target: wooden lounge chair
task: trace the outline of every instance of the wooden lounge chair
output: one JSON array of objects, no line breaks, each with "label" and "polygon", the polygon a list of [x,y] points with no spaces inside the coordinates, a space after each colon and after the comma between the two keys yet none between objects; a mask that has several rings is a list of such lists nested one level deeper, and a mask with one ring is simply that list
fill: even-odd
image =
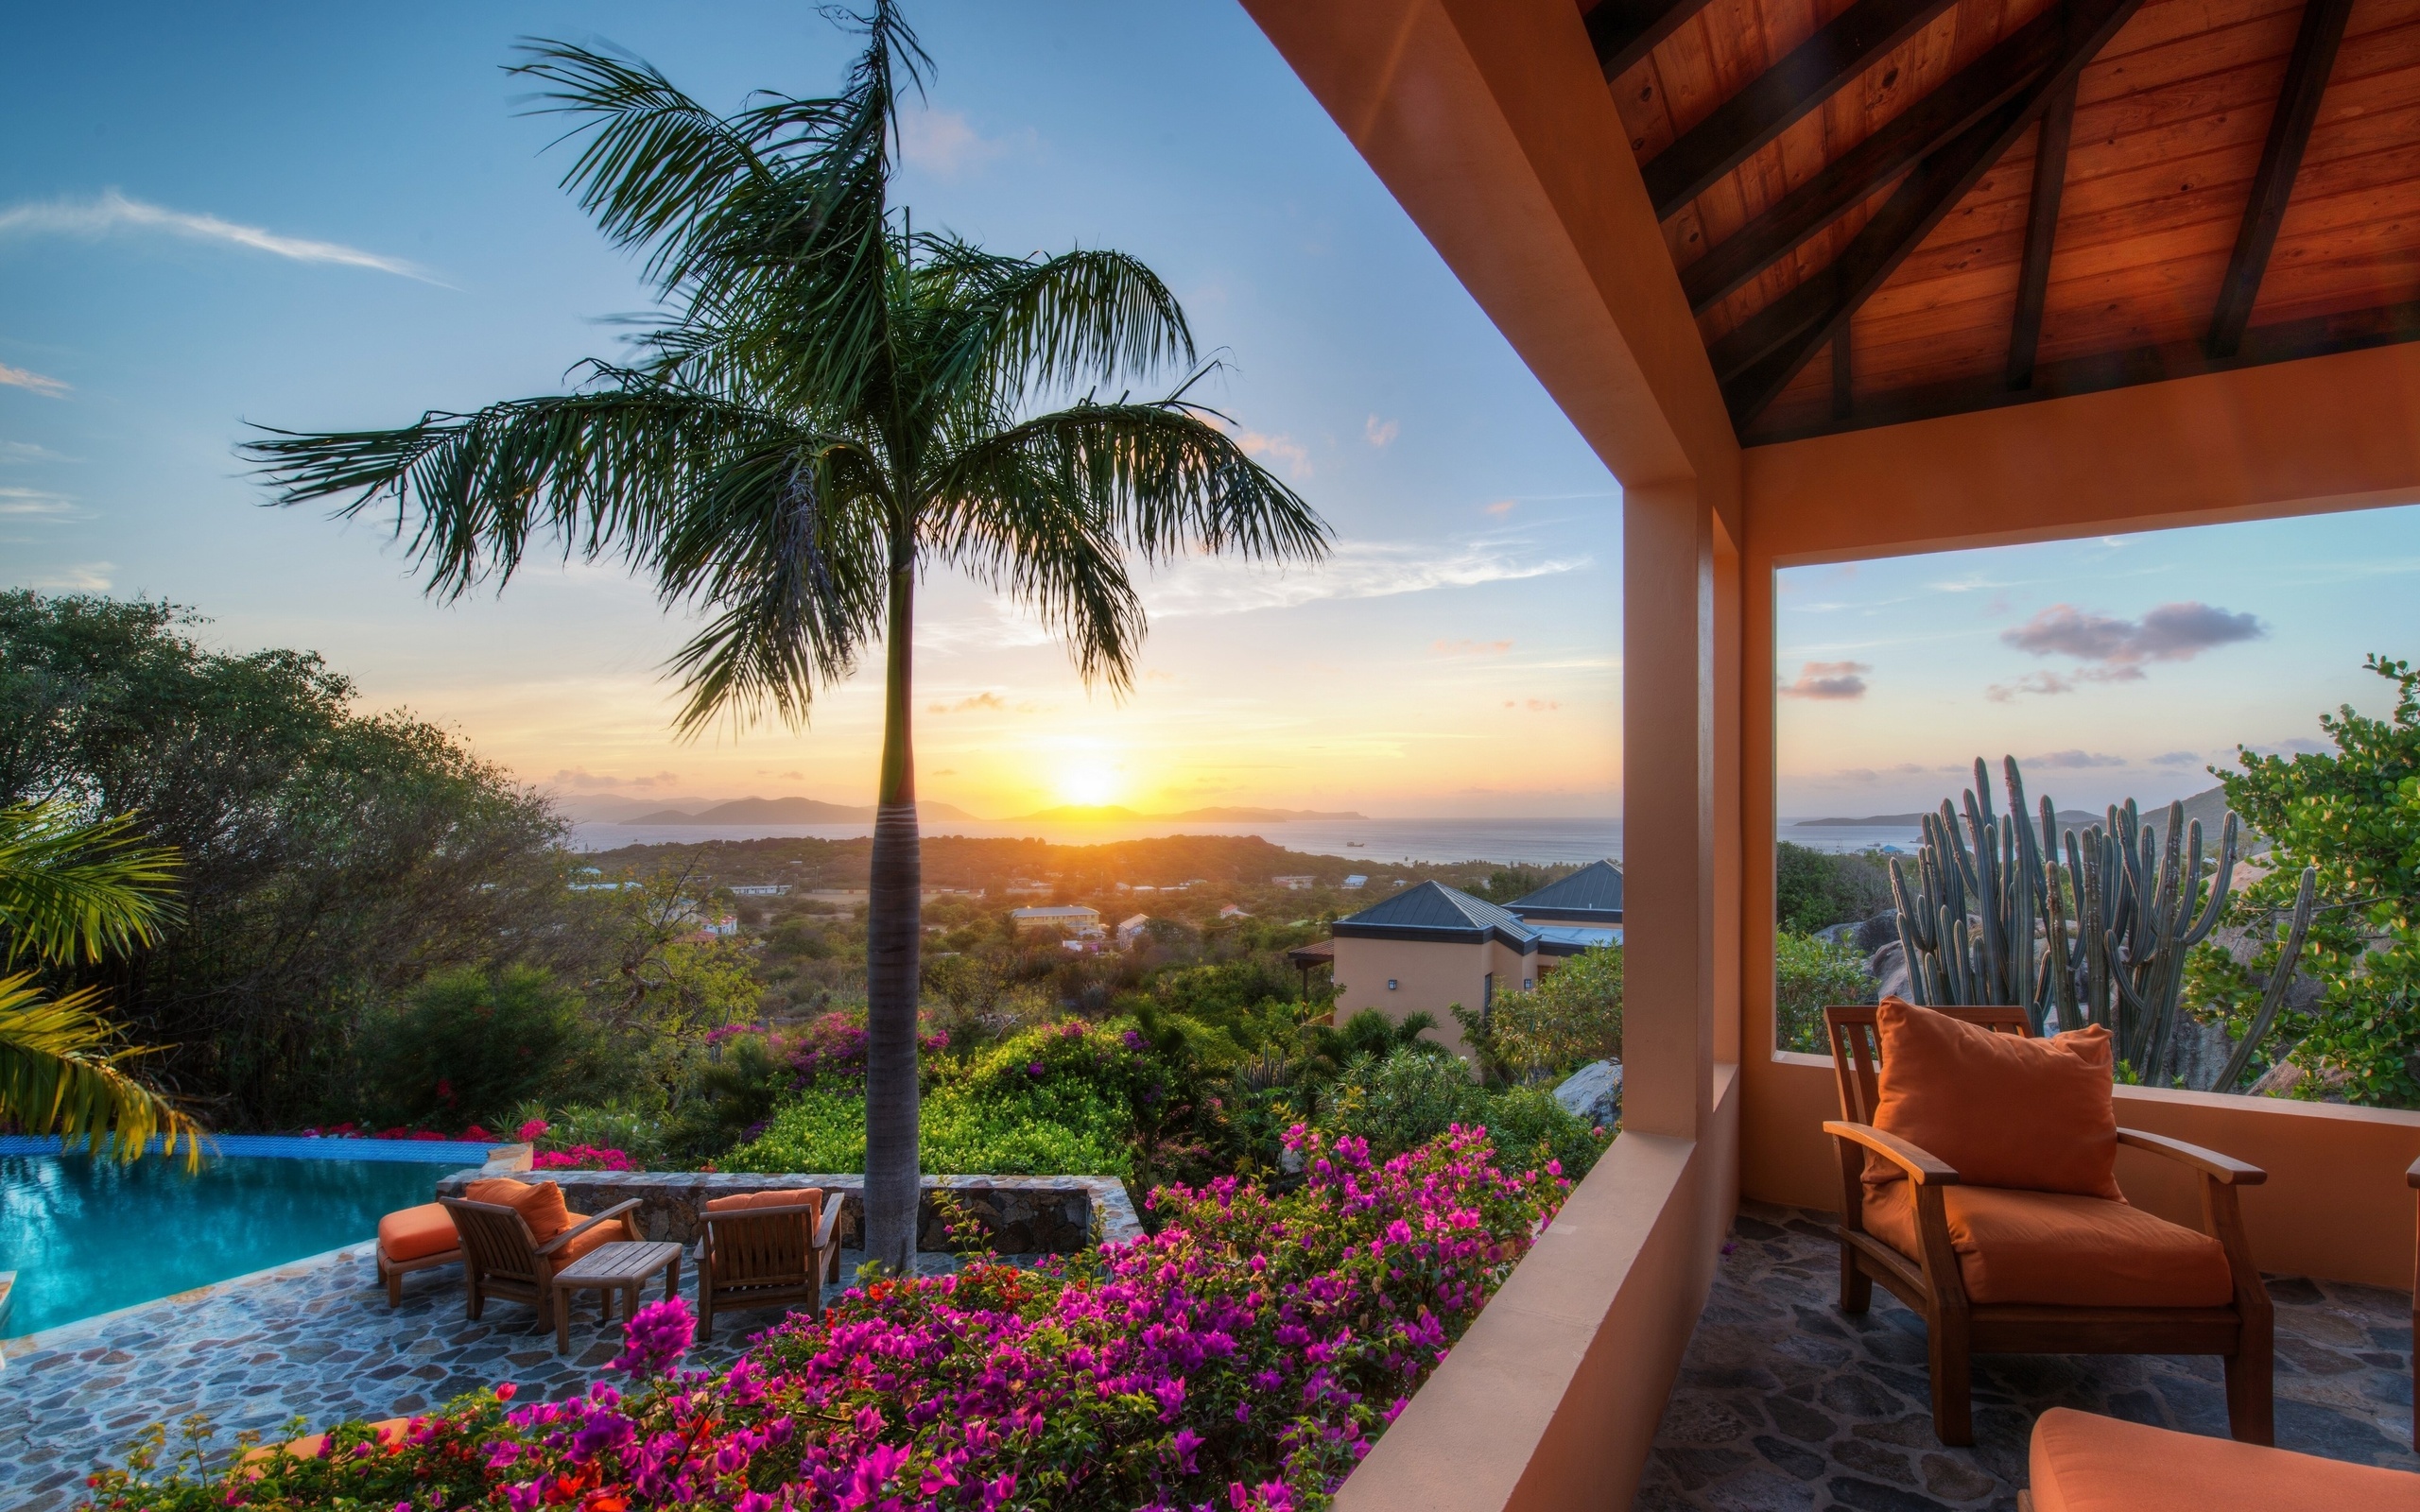
[{"label": "wooden lounge chair", "polygon": [[406,1273],[462,1263],[459,1233],[450,1214],[441,1203],[431,1202],[386,1214],[379,1222],[375,1248],[375,1271],[386,1290],[390,1308],[401,1306],[403,1277]]},{"label": "wooden lounge chair", "polygon": [[[558,1270],[606,1243],[639,1239],[631,1212],[640,1205],[636,1199],[626,1199],[591,1217],[562,1211],[559,1190],[553,1182],[525,1183],[499,1178],[471,1183],[464,1198],[440,1198],[460,1230],[465,1266],[466,1317],[478,1320],[490,1297],[523,1301],[537,1310],[541,1329],[553,1326],[555,1300],[554,1277]],[[504,1188],[527,1188],[531,1195],[518,1200]],[[570,1221],[567,1227],[554,1228],[554,1212]],[[550,1229],[543,1239],[536,1228]]]},{"label": "wooden lounge chair", "polygon": [[843,1203],[842,1193],[798,1189],[713,1198],[706,1204],[699,1269],[699,1340],[711,1339],[716,1310],[736,1311],[804,1301],[811,1317],[821,1315],[823,1286],[837,1269],[838,1254],[837,1226]]},{"label": "wooden lounge chair", "polygon": [[[1944,1444],[1971,1444],[1971,1360],[1974,1352],[2217,1354],[2223,1357],[2231,1431],[2238,1440],[2273,1442],[2273,1308],[2245,1239],[2236,1191],[2266,1179],[2260,1169],[2170,1138],[2118,1128],[2117,1143],[2185,1164],[2202,1177],[2204,1231],[2187,1230],[2117,1200],[1964,1183],[1953,1164],[1873,1125],[1879,1102],[1877,1006],[1851,1005],[1824,1009],[1843,1116],[1822,1125],[1836,1140],[1842,1186],[1841,1307],[1851,1314],[1866,1311],[1876,1280],[1927,1321],[1934,1432]],[[1930,1009],[1983,1029],[2031,1038],[2026,1013],[2016,1006]],[[1898,1170],[1908,1184],[1877,1187],[1869,1179],[1869,1152]],[[2179,1305],[2114,1305],[2108,1295],[2177,1297]],[[1872,1230],[1876,1220],[1900,1231],[1898,1246]]]},{"label": "wooden lounge chair", "polygon": [[2029,1488],[2018,1495],[2019,1512],[2209,1512],[2221,1508],[2257,1508],[2261,1512],[2420,1512],[2420,1474],[2190,1434],[2059,1407],[2046,1411],[2033,1426],[2029,1457]]}]

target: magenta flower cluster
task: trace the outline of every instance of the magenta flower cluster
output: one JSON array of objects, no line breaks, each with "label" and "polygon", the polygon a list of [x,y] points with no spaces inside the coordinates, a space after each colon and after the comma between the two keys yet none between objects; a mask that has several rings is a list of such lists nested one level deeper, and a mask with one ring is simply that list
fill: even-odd
[{"label": "magenta flower cluster", "polygon": [[630,1171],[640,1169],[629,1154],[621,1149],[577,1143],[562,1149],[537,1151],[533,1157],[533,1168],[541,1170],[572,1169],[612,1171]]},{"label": "magenta flower cluster", "polygon": [[[777,1055],[786,1050],[786,1057],[795,1076],[794,1085],[801,1088],[824,1080],[861,1082],[865,1072],[868,1033],[862,1015],[835,1011],[821,1016],[809,1022],[794,1040],[772,1040],[771,1045]],[[948,1047],[949,1036],[943,1031],[919,1034],[919,1052],[925,1057],[936,1056]]]},{"label": "magenta flower cluster", "polygon": [[[520,1512],[716,1508],[737,1512],[995,1512],[1045,1508],[1084,1512],[1310,1512],[1324,1505],[1509,1274],[1569,1190],[1557,1171],[1503,1172],[1482,1129],[1462,1129],[1380,1165],[1357,1138],[1328,1141],[1297,1127],[1287,1140],[1305,1163],[1302,1187],[1281,1195],[1232,1178],[1156,1194],[1157,1233],[1029,1269],[978,1263],[947,1277],[888,1280],[848,1295],[818,1321],[799,1316],[760,1335],[738,1362],[720,1373],[679,1369],[692,1322],[678,1300],[643,1308],[626,1331],[625,1390],[599,1383],[578,1400],[501,1409],[496,1393],[467,1398],[448,1409],[453,1473],[473,1463],[481,1486],[444,1503]],[[282,1466],[267,1477],[226,1481],[228,1505],[314,1506]],[[136,1497],[112,1507],[157,1507]]]}]

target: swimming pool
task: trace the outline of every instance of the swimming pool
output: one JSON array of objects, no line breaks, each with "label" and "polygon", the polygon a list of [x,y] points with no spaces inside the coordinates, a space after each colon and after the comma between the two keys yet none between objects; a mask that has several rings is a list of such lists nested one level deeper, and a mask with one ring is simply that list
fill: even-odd
[{"label": "swimming pool", "polygon": [[[0,1141],[0,1270],[17,1272],[0,1337],[34,1332],[373,1238],[381,1214],[432,1199],[440,1178],[485,1158],[484,1146],[422,1144],[408,1153],[392,1147],[406,1142],[320,1142],[307,1159],[253,1153],[267,1142],[230,1138],[191,1176],[181,1160],[148,1157],[129,1166],[78,1154],[20,1153],[45,1147],[31,1139]],[[279,1147],[306,1143],[280,1139]]]}]

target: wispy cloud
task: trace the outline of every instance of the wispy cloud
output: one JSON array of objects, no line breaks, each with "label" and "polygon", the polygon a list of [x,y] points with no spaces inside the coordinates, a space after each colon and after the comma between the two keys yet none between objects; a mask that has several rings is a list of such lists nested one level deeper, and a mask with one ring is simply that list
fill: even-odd
[{"label": "wispy cloud", "polygon": [[26,586],[43,591],[82,593],[102,593],[111,590],[114,563],[106,561],[64,565],[37,573],[26,580]]},{"label": "wispy cloud", "polygon": [[16,441],[0,441],[0,463],[67,462],[75,459],[34,443]]},{"label": "wispy cloud", "polygon": [[1819,700],[1848,700],[1861,698],[1870,688],[1863,676],[1873,670],[1873,665],[1853,661],[1803,662],[1799,678],[1778,689],[1782,696]]},{"label": "wispy cloud", "polygon": [[1433,654],[1449,657],[1486,656],[1501,656],[1510,652],[1515,644],[1510,639],[1483,642],[1466,640],[1451,642],[1440,638],[1432,644],[1431,650]]},{"label": "wispy cloud", "polygon": [[1547,556],[1524,542],[1481,541],[1458,548],[1433,542],[1350,541],[1340,544],[1322,564],[1275,572],[1228,558],[1190,557],[1162,569],[1145,586],[1146,605],[1153,618],[1219,615],[1294,607],[1322,600],[1370,598],[1559,575],[1589,566],[1588,555]]},{"label": "wispy cloud", "polygon": [[0,386],[21,387],[45,397],[57,397],[68,391],[71,387],[63,381],[0,363]]},{"label": "wispy cloud", "polygon": [[2065,603],[2042,610],[2025,624],[2001,633],[2005,644],[2039,656],[2062,655],[2112,667],[2136,667],[2147,662],[2182,662],[2221,645],[2261,638],[2268,632],[2258,618],[2250,612],[2235,612],[2197,602],[2179,602],[2157,606],[2137,621],[2083,612]]},{"label": "wispy cloud", "polygon": [[1492,502],[1483,507],[1483,512],[1499,517],[1507,515],[1516,508],[1519,501],[1512,499],[1504,499]]},{"label": "wispy cloud", "polygon": [[2087,752],[2082,749],[2068,749],[2022,758],[2020,765],[2024,767],[2061,769],[2083,769],[2105,767],[2121,767],[2130,765],[2125,758],[2114,754]]},{"label": "wispy cloud", "polygon": [[1285,463],[1288,475],[1298,480],[1308,479],[1314,474],[1309,455],[1305,449],[1283,434],[1272,436],[1246,429],[1237,436],[1236,442],[1247,455],[1265,462],[1273,461]]},{"label": "wispy cloud", "polygon": [[337,243],[284,235],[207,214],[178,211],[130,198],[112,188],[93,198],[25,202],[0,210],[0,237],[33,235],[67,235],[93,238],[127,232],[157,232],[246,248],[299,262],[363,267],[432,284],[440,282],[416,264]]},{"label": "wispy cloud", "polygon": [[984,136],[971,125],[964,112],[925,108],[903,110],[899,117],[899,147],[903,161],[911,166],[949,178],[983,166],[1008,153],[1009,143]]},{"label": "wispy cloud", "polygon": [[0,488],[0,517],[29,518],[65,518],[75,513],[73,502],[64,496],[41,490],[18,488]]},{"label": "wispy cloud", "polygon": [[1365,421],[1365,438],[1372,446],[1381,448],[1388,446],[1400,433],[1399,422],[1392,419],[1382,420],[1373,412]]},{"label": "wispy cloud", "polygon": [[1507,699],[1502,706],[1507,709],[1525,708],[1530,712],[1551,712],[1559,710],[1561,706],[1560,701],[1532,698],[1522,700]]},{"label": "wispy cloud", "polygon": [[553,782],[560,786],[596,791],[610,791],[617,789],[648,790],[674,786],[679,781],[678,774],[668,771],[661,771],[652,775],[627,777],[592,773],[582,768],[563,768],[554,774]]},{"label": "wispy cloud", "polygon": [[2176,750],[2154,755],[2149,759],[2149,765],[2171,766],[2189,766],[2202,764],[2198,752],[2190,750]]},{"label": "wispy cloud", "polygon": [[962,699],[954,704],[936,702],[928,705],[928,713],[935,714],[961,713],[982,712],[1005,712],[1009,707],[1007,701],[995,694],[987,691]]}]

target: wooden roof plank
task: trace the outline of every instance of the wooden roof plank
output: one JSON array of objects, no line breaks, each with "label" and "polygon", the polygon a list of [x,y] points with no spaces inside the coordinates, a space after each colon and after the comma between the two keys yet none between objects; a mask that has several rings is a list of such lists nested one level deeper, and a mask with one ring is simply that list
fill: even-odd
[{"label": "wooden roof plank", "polygon": [[2342,37],[2353,0],[2308,0],[2254,186],[2204,341],[2213,358],[2232,357],[2242,341]]},{"label": "wooden roof plank", "polygon": [[2013,318],[2006,377],[2009,387],[2021,388],[2031,383],[2045,306],[2076,101],[2076,84],[2072,78],[2051,94],[2042,116],[2031,182],[2026,236],[2015,311]]},{"label": "wooden roof plank", "polygon": [[1683,283],[1693,310],[1701,312],[1756,275],[1798,243],[1860,203],[1919,160],[1942,146],[2013,94],[2057,58],[2068,25],[2068,6],[2043,13],[1890,121],[1683,270]]},{"label": "wooden roof plank", "polygon": [[1882,57],[1906,41],[1950,5],[1953,0],[1858,0],[1763,74],[1728,97],[1644,166],[1644,177],[1657,215],[1669,216]]},{"label": "wooden roof plank", "polygon": [[1601,0],[1582,16],[1593,48],[1609,83],[1618,78],[1703,8],[1709,0]]}]

